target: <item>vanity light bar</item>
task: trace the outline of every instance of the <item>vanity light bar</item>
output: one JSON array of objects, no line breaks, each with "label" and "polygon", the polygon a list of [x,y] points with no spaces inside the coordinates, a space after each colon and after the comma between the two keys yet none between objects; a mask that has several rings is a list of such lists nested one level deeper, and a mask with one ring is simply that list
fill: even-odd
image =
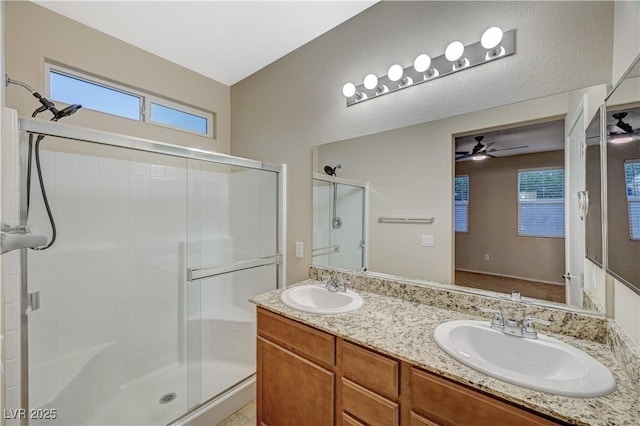
[{"label": "vanity light bar", "polygon": [[347,106],[349,106],[390,93],[443,77],[482,64],[498,60],[515,53],[515,30],[504,32],[496,27],[491,27],[485,31],[480,41],[465,46],[457,41],[450,43],[442,55],[432,58],[425,54],[418,55],[414,64],[403,68],[397,64],[390,67],[387,75],[377,77],[373,74],[367,74],[362,84],[346,83],[343,87],[343,94],[346,98]]}]

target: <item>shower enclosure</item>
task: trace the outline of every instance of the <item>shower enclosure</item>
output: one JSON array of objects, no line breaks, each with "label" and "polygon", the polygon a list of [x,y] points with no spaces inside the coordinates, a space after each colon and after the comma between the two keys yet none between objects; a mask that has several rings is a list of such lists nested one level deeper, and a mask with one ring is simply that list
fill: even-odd
[{"label": "shower enclosure", "polygon": [[313,265],[353,270],[367,267],[367,214],[368,184],[362,184],[345,179],[314,173],[313,184]]},{"label": "shower enclosure", "polygon": [[[22,249],[22,330],[22,408],[41,409],[41,418],[24,419],[22,424],[82,425],[214,424],[252,399],[251,387],[255,377],[255,311],[246,299],[254,295],[274,289],[284,283],[284,264],[280,253],[285,232],[282,221],[285,165],[277,165],[38,120],[19,119],[21,158],[25,164],[27,133],[47,135],[40,147],[43,176],[59,234],[53,247],[43,251]],[[50,235],[49,224],[38,185],[32,184],[28,223],[31,228]],[[21,223],[26,224],[26,198],[22,178]]]}]

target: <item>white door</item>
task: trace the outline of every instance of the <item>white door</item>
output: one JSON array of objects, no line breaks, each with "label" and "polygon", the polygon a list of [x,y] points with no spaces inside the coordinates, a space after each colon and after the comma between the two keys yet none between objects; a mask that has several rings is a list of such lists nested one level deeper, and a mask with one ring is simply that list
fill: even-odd
[{"label": "white door", "polygon": [[585,164],[584,151],[586,122],[585,124],[586,96],[584,96],[580,104],[574,113],[570,115],[567,124],[567,135],[565,149],[565,268],[566,302],[571,306],[582,307],[583,299],[584,266],[585,248],[585,222],[580,216],[580,211],[578,199],[580,192],[585,190]]}]

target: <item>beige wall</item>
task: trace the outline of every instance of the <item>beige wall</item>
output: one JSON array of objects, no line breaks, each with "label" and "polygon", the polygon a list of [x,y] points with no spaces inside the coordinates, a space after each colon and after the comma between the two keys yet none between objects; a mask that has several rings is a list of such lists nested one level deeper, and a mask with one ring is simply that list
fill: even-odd
[{"label": "beige wall", "polygon": [[[7,49],[6,54],[7,72],[11,78],[25,82],[44,95],[44,61],[48,60],[173,100],[217,113],[217,136],[216,140],[158,126],[83,109],[63,122],[92,128],[226,153],[230,152],[230,91],[229,87],[100,32],[50,11],[31,2],[7,2]],[[30,115],[40,104],[26,90],[12,85],[7,90],[7,103],[9,107],[17,109],[20,115]]]},{"label": "beige wall", "polygon": [[[317,145],[422,123],[609,81],[611,73],[611,44],[613,36],[613,4],[609,2],[380,2],[362,13],[233,86],[231,90],[232,118],[232,153],[278,163],[283,162],[289,165],[288,268],[288,282],[305,279],[311,258],[298,259],[294,257],[296,240],[310,247],[312,242],[311,187],[311,147]],[[409,65],[420,52],[439,54],[455,36],[466,43],[478,40],[483,30],[494,25],[517,30],[517,51],[514,56],[347,108],[340,89],[346,81],[360,82],[369,71],[382,76],[393,62]],[[444,192],[449,190],[453,173],[450,152],[436,160],[449,165],[448,173],[437,176]],[[450,141],[443,141],[430,134],[424,134],[423,144],[444,143],[449,147]],[[439,206],[445,198],[439,195],[426,200],[429,206]],[[451,250],[451,235],[448,242],[436,240],[441,250]],[[451,218],[438,216],[437,220],[449,225]],[[444,149],[439,147],[434,149],[439,157]]]},{"label": "beige wall", "polygon": [[[456,162],[455,175],[469,175],[469,232],[455,234],[455,268],[562,284],[561,276],[564,272],[565,240],[561,238],[518,237],[518,204],[517,200],[518,170],[531,168],[564,167],[564,151],[548,152],[491,159],[487,161],[466,161]],[[485,254],[489,255],[490,259],[485,261]]]}]

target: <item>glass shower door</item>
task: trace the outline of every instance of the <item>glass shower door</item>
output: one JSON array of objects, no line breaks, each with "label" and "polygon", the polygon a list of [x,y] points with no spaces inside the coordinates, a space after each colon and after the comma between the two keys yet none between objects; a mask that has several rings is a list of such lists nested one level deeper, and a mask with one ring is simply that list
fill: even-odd
[{"label": "glass shower door", "polygon": [[277,236],[278,228],[278,174],[274,172],[219,164],[196,160],[188,160],[189,195],[188,206],[188,265],[189,277],[187,296],[189,402],[191,406],[206,401],[227,390],[255,373],[255,340],[256,330],[255,307],[248,302],[249,297],[277,288],[279,262]]},{"label": "glass shower door", "polygon": [[362,268],[365,264],[364,246],[365,242],[365,187],[313,179],[313,265],[346,269]]},{"label": "glass shower door", "polygon": [[[51,248],[42,251],[28,250],[28,292],[40,296],[40,308],[28,313],[28,340],[29,408],[54,411],[56,418],[30,418],[30,424],[63,425],[135,425],[164,424],[187,411],[187,376],[184,347],[185,252],[187,239],[186,190],[187,172],[185,159],[115,147],[110,147],[48,136],[41,144],[41,164],[48,197],[57,227],[57,240]],[[50,236],[50,228],[35,170],[33,166],[29,223],[33,228]]]}]

